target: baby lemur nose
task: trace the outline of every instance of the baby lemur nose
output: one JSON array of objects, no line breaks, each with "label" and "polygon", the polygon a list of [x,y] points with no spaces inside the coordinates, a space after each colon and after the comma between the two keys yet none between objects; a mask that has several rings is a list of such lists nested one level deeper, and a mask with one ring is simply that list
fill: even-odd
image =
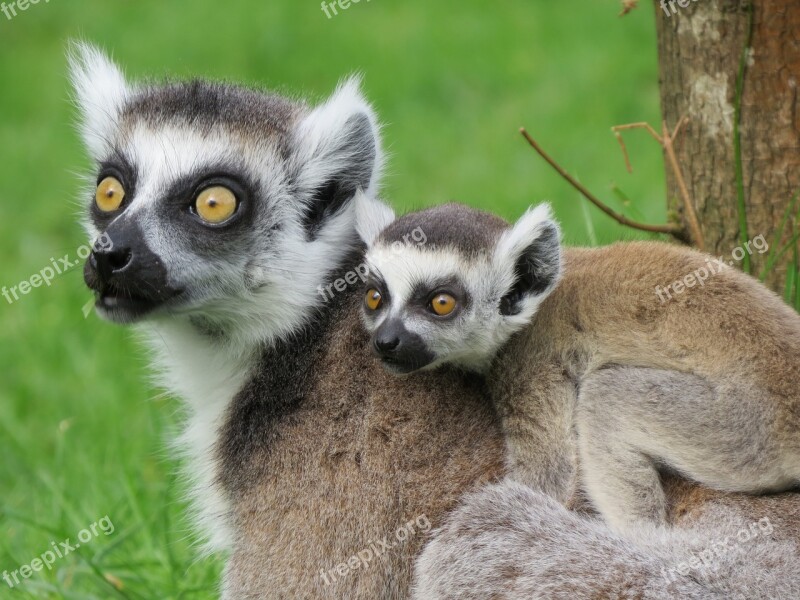
[{"label": "baby lemur nose", "polygon": [[394,350],[399,346],[400,342],[399,337],[393,336],[395,337],[390,336],[388,337],[377,337],[374,341],[375,347],[378,351],[383,353],[390,352]]},{"label": "baby lemur nose", "polygon": [[398,320],[393,319],[385,322],[375,331],[373,342],[374,347],[378,354],[385,355],[400,351],[403,345],[402,341],[409,335],[402,322]]}]

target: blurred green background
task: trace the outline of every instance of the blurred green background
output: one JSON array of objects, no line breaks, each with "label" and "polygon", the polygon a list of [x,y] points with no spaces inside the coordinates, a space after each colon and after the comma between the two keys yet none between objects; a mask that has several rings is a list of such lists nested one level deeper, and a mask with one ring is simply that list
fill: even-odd
[{"label": "blurred green background", "polygon": [[[319,101],[332,91],[340,77],[358,70],[364,74],[364,88],[384,122],[385,145],[391,156],[383,192],[400,211],[456,199],[514,219],[531,203],[551,200],[570,244],[603,244],[632,235],[587,204],[528,147],[517,131],[523,125],[571,172],[613,207],[648,223],[665,221],[663,167],[659,146],[640,132],[626,137],[636,170],[629,176],[609,127],[633,121],[660,121],[653,7],[647,3],[623,19],[616,0],[540,2],[512,0],[491,5],[483,0],[363,0],[329,20],[317,0],[215,1],[43,0],[10,20],[0,13],[0,248],[3,258],[0,285],[11,287],[86,242],[76,221],[87,198],[79,198],[78,176],[89,166],[74,130],[75,111],[70,102],[63,50],[69,38],[85,38],[108,49],[130,77],[199,76],[254,83]],[[13,571],[107,514],[116,527],[112,536],[102,535],[12,590],[0,580],[0,598],[215,598],[220,561],[200,558],[186,512],[180,466],[167,445],[180,423],[180,404],[148,384],[147,356],[128,331],[81,314],[89,297],[77,268],[10,304],[0,296],[0,569]],[[633,201],[629,206],[612,190],[617,185]]]}]

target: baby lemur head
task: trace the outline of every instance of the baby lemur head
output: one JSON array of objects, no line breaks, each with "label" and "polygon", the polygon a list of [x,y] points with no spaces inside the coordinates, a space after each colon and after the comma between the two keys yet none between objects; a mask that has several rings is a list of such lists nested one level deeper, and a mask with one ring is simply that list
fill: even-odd
[{"label": "baby lemur head", "polygon": [[363,309],[364,322],[372,337],[373,350],[389,371],[407,373],[448,364],[474,371],[483,371],[510,336],[530,322],[542,302],[557,285],[561,270],[560,233],[547,204],[528,210],[513,226],[496,216],[458,204],[447,204],[401,217],[381,229],[374,212],[365,210],[363,220],[357,212],[358,231],[369,246],[366,263],[369,271]]}]

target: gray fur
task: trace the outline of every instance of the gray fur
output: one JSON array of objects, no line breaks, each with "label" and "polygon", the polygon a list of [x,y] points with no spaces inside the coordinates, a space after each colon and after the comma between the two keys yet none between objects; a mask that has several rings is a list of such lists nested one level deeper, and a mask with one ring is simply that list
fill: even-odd
[{"label": "gray fur", "polygon": [[417,228],[424,230],[431,249],[444,248],[468,255],[485,251],[494,246],[500,234],[508,228],[508,223],[496,215],[470,208],[458,203],[449,203],[405,215],[388,225],[379,235],[377,243],[390,244],[394,242],[401,242]]},{"label": "gray fur", "polygon": [[[578,433],[584,482],[599,510],[619,529],[631,519],[664,522],[667,514],[666,498],[660,484],[659,468],[665,466],[689,475],[716,489],[732,491],[772,492],[790,488],[795,484],[798,471],[784,470],[784,450],[770,434],[774,428],[775,412],[763,408],[769,404],[767,391],[733,374],[727,381],[716,381],[686,373],[650,368],[610,367],[584,378],[578,400]],[[677,411],[684,413],[689,418],[681,418]]]},{"label": "gray fur", "polygon": [[301,104],[293,102],[279,95],[259,90],[201,80],[174,82],[143,87],[128,99],[122,110],[121,119],[122,123],[144,120],[153,127],[168,125],[183,124],[209,133],[218,127],[222,126],[254,139],[265,139],[277,136],[285,143],[291,131],[291,126],[299,116],[309,110]]},{"label": "gray fur", "polygon": [[[796,575],[800,557],[797,546],[765,531],[767,527],[755,528],[757,537],[741,544],[737,550],[720,551],[719,543],[747,527],[749,523],[721,510],[705,522],[701,528],[667,532],[644,526],[628,532],[624,538],[611,533],[602,521],[571,512],[549,497],[512,481],[487,487],[466,497],[435,534],[416,563],[414,600],[482,600],[493,597],[508,600],[585,600],[603,598],[639,600],[683,599],[688,600],[727,600],[788,599],[800,597],[800,578]],[[700,568],[688,567],[693,560]]]}]

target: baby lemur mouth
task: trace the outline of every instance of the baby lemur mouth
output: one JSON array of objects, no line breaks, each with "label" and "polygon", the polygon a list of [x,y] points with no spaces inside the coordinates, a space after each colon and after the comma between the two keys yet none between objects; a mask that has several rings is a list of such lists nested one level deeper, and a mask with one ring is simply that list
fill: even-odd
[{"label": "baby lemur mouth", "polygon": [[416,370],[416,367],[407,363],[387,358],[381,359],[382,364],[386,370],[394,374],[408,374]]},{"label": "baby lemur mouth", "polygon": [[384,368],[391,373],[396,374],[410,374],[423,368],[430,363],[421,364],[415,360],[405,360],[395,357],[383,356],[385,357],[381,357],[381,362]]}]

